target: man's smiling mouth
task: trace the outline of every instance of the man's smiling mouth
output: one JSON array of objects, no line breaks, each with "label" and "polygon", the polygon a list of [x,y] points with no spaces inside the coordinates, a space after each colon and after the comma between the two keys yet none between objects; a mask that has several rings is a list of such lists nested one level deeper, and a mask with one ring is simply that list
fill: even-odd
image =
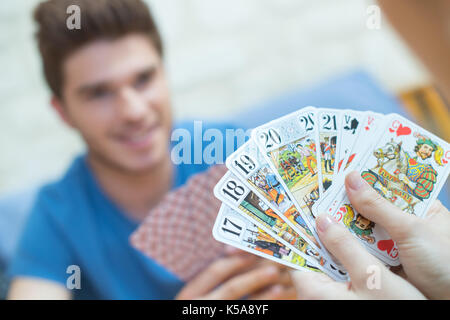
[{"label": "man's smiling mouth", "polygon": [[153,143],[155,135],[159,129],[161,129],[160,125],[156,124],[151,126],[144,130],[140,130],[133,133],[129,133],[125,135],[121,135],[117,137],[120,142],[126,146],[134,149],[138,149],[145,148],[149,146]]}]

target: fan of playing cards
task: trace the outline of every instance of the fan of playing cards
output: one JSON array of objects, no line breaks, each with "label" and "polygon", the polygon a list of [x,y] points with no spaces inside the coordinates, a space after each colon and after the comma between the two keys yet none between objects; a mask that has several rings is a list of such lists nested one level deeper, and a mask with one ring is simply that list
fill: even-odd
[{"label": "fan of playing cards", "polygon": [[380,194],[407,213],[423,217],[443,186],[449,174],[450,149],[448,143],[397,114],[384,115],[372,112],[364,112],[307,107],[253,129],[251,139],[226,159],[228,171],[214,188],[214,195],[223,202],[213,229],[213,235],[216,240],[297,269],[325,273],[337,280],[348,280],[348,274],[321,243],[316,233],[315,218],[320,212],[326,212],[348,228],[365,246],[372,254],[388,265],[394,266],[399,265],[397,246],[384,229],[363,217],[350,204],[344,188],[344,179],[349,170],[358,170],[363,178]]}]

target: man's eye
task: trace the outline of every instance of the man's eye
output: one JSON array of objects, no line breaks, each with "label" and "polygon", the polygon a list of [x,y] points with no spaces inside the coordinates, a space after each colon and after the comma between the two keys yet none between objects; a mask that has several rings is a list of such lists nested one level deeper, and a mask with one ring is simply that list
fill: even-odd
[{"label": "man's eye", "polygon": [[153,73],[149,72],[142,73],[144,74],[139,75],[135,82],[135,87],[137,88],[141,88],[146,86],[150,81]]},{"label": "man's eye", "polygon": [[110,90],[109,90],[105,88],[96,88],[89,94],[89,98],[94,99],[100,99],[106,97],[111,93]]}]

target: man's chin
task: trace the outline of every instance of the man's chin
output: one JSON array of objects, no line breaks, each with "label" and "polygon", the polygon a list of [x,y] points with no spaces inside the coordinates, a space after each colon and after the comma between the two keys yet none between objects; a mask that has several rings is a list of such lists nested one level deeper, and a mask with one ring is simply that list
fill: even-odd
[{"label": "man's chin", "polygon": [[110,168],[126,174],[142,174],[151,172],[153,170],[158,170],[166,161],[170,161],[169,154],[163,150],[154,150],[144,153],[137,154],[132,152],[124,152],[124,150],[116,150],[113,152],[109,152],[109,156],[104,155],[95,157],[97,161]]},{"label": "man's chin", "polygon": [[123,170],[125,170],[131,173],[148,173],[149,171],[156,170],[161,167],[161,164],[165,161],[167,161],[167,159],[161,155],[151,155],[144,158],[138,158],[132,157],[125,159],[121,161]]}]

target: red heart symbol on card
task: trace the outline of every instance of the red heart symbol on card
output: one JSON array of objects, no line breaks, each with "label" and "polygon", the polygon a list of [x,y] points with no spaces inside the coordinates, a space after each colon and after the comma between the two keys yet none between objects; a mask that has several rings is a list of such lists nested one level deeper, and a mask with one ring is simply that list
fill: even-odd
[{"label": "red heart symbol on card", "polygon": [[403,135],[407,135],[411,134],[411,130],[410,128],[405,126],[405,127],[400,124],[396,132],[397,136],[397,137]]},{"label": "red heart symbol on card", "polygon": [[394,245],[394,241],[391,239],[387,240],[380,240],[377,245],[378,247],[381,251],[386,251],[389,255]]},{"label": "red heart symbol on card", "polygon": [[366,132],[367,131],[370,129],[367,125],[365,128]]},{"label": "red heart symbol on card", "polygon": [[389,132],[393,133],[394,131],[395,133],[395,130],[391,128],[389,128]]},{"label": "red heart symbol on card", "polygon": [[442,158],[442,162],[445,164],[449,163],[448,162],[447,160],[443,159]]}]

